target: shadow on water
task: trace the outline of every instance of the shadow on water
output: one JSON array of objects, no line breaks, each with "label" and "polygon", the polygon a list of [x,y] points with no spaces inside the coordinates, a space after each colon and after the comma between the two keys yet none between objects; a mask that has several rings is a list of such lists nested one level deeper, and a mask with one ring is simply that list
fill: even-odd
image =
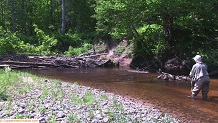
[{"label": "shadow on water", "polygon": [[70,82],[77,82],[83,85],[92,87],[102,89],[108,92],[113,92],[113,93],[137,99],[141,102],[148,103],[157,108],[178,118],[183,122],[198,122],[213,123],[218,122],[218,79],[211,79],[211,83],[209,95],[209,99],[207,101],[201,100],[201,93],[199,93],[198,98],[194,100],[187,97],[190,93],[190,82],[172,81],[165,81],[157,79],[158,74],[154,73],[142,73],[128,72],[129,68],[112,69],[100,68],[91,68],[89,69],[62,69],[32,70],[24,70],[30,72],[36,75],[60,80]]}]

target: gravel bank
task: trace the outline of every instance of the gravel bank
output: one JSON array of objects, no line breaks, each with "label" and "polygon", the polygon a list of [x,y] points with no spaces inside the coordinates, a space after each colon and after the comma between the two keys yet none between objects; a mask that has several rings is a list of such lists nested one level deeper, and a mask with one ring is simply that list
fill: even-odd
[{"label": "gravel bank", "polygon": [[81,123],[136,123],[164,123],[168,122],[173,123],[179,123],[180,121],[149,106],[127,98],[116,95],[112,93],[108,93],[103,90],[96,89],[79,85],[75,82],[76,83],[70,83],[64,82],[57,80],[49,80],[40,78],[34,79],[34,77],[24,77],[24,81],[18,83],[8,92],[9,96],[8,101],[0,101],[0,118],[5,119],[39,119],[41,123],[49,122],[66,123],[70,123],[74,122]]}]

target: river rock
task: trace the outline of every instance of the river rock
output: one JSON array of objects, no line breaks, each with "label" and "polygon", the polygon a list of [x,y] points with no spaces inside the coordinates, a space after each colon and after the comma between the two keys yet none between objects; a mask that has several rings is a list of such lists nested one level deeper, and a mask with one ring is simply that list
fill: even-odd
[{"label": "river rock", "polygon": [[65,117],[65,113],[62,111],[58,111],[56,115],[58,117],[56,118],[61,118]]},{"label": "river rock", "polygon": [[20,114],[23,114],[25,111],[21,106],[18,110],[19,115]]}]

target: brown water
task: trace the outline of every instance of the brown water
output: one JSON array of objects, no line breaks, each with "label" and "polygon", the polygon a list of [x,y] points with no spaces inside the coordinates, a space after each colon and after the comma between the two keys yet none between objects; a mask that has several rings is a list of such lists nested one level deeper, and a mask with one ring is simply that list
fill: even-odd
[{"label": "brown water", "polygon": [[211,79],[211,83],[208,101],[201,100],[201,93],[198,94],[199,99],[194,100],[187,97],[190,93],[190,82],[168,81],[158,80],[157,78],[158,74],[154,73],[141,73],[129,72],[127,68],[114,69],[98,68],[91,68],[89,69],[63,69],[33,70],[27,70],[36,75],[49,78],[53,78],[69,82],[77,82],[83,85],[97,88],[101,89],[121,95],[126,96],[137,99],[142,102],[151,104],[155,107],[180,119],[185,122],[198,123],[213,123],[218,122],[218,79]]}]

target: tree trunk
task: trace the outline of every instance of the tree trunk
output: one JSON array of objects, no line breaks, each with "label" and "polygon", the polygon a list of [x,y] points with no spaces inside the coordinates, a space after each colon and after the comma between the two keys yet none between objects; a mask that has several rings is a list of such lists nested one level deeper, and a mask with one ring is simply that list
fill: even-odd
[{"label": "tree trunk", "polygon": [[15,11],[14,4],[14,0],[11,0],[11,6],[12,20],[12,32],[16,32],[16,24]]},{"label": "tree trunk", "polygon": [[[55,7],[54,9],[55,5],[55,4],[53,0],[49,1],[51,2],[50,7],[50,20],[51,20],[50,24],[53,26],[55,26],[54,21],[55,23],[54,18],[54,13]],[[53,27],[52,29],[49,30],[52,30],[53,33],[54,29]]]},{"label": "tree trunk", "polygon": [[81,20],[82,22],[81,17],[81,9],[78,13],[77,18],[77,24],[76,28],[77,26],[76,30],[79,34],[80,33],[82,29],[81,24],[82,26],[81,22],[82,24]]},{"label": "tree trunk", "polygon": [[29,11],[28,9],[29,12],[28,19],[27,18],[28,24],[27,28],[28,32],[27,30],[27,35],[33,35],[34,30],[33,25],[33,19],[29,16],[35,13],[33,11],[34,9],[32,5],[29,5],[28,7]]},{"label": "tree trunk", "polygon": [[2,27],[5,28],[4,15],[4,7],[3,6],[4,2],[2,2],[1,5],[1,20],[2,18],[1,22],[2,20],[1,24],[2,22]]},{"label": "tree trunk", "polygon": [[163,12],[161,15],[162,19],[163,31],[164,34],[166,39],[170,46],[173,46],[172,41],[172,27],[173,19],[172,15],[171,15],[167,13]]},{"label": "tree trunk", "polygon": [[65,0],[62,0],[62,27],[61,34],[64,35],[65,33],[65,32],[66,26],[65,28],[66,24],[65,21],[66,23],[65,18]]},{"label": "tree trunk", "polygon": [[25,11],[26,5],[25,7],[25,2],[26,1],[22,0],[22,11],[21,9],[22,13],[20,13],[20,17],[21,15],[20,20],[21,27],[22,29],[21,30],[23,34],[26,34],[26,15]]}]

